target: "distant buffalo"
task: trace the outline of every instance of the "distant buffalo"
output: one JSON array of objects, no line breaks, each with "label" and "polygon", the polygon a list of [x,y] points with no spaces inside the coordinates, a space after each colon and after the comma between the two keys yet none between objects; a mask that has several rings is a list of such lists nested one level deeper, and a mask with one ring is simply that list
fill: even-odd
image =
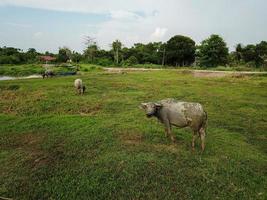
[{"label": "distant buffalo", "polygon": [[49,70],[46,71],[42,74],[43,80],[46,76],[47,78],[55,76],[55,73],[53,71]]},{"label": "distant buffalo", "polygon": [[76,79],[74,82],[74,86],[79,94],[84,94],[85,92],[86,87],[84,85],[82,80],[80,79]]},{"label": "distant buffalo", "polygon": [[183,102],[172,99],[166,99],[155,103],[151,102],[147,103],[142,103],[140,107],[145,110],[147,117],[155,117],[159,119],[159,121],[163,123],[165,127],[166,135],[171,137],[172,141],[176,141],[174,135],[172,135],[171,130],[172,125],[180,128],[189,127],[192,129],[193,133],[192,145],[192,149],[194,150],[195,144],[195,138],[198,134],[201,140],[201,147],[203,152],[205,148],[205,140],[207,121],[207,114],[204,110],[201,104],[197,103]]}]

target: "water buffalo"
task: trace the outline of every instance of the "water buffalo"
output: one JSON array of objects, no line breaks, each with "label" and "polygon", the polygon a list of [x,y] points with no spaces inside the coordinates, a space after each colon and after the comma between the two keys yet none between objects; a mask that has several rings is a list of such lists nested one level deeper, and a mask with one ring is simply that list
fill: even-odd
[{"label": "water buffalo", "polygon": [[46,77],[48,78],[51,77],[55,76],[54,72],[50,70],[45,71],[42,75],[43,79]]},{"label": "water buffalo", "polygon": [[79,94],[84,94],[85,92],[86,87],[83,85],[83,81],[81,79],[77,79],[74,81],[74,85]]},{"label": "water buffalo", "polygon": [[164,124],[166,137],[170,136],[173,142],[175,142],[175,138],[171,131],[172,125],[180,128],[189,127],[193,130],[192,148],[194,151],[195,143],[195,139],[198,134],[201,139],[201,147],[203,152],[205,148],[205,140],[207,121],[207,114],[204,110],[201,104],[197,103],[185,102],[177,101],[173,99],[166,99],[156,103],[151,102],[147,103],[142,103],[141,108],[145,110],[147,117],[157,117],[160,122]]}]

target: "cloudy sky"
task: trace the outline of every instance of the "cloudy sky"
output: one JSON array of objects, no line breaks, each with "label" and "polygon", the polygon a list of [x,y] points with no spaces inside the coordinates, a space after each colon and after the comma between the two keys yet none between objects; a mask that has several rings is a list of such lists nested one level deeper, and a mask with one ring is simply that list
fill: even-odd
[{"label": "cloudy sky", "polygon": [[83,41],[85,36],[89,36],[94,37],[102,48],[108,49],[113,40],[118,39],[122,41],[125,46],[130,46],[138,42],[166,41],[171,37],[178,34],[186,35],[192,38],[198,43],[213,33],[220,34],[227,42],[230,50],[238,43],[247,44],[267,40],[267,0],[0,0],[0,46],[13,46],[26,50],[31,47],[43,52],[47,50],[55,53],[59,47],[66,46],[77,51],[81,51],[84,47]]}]

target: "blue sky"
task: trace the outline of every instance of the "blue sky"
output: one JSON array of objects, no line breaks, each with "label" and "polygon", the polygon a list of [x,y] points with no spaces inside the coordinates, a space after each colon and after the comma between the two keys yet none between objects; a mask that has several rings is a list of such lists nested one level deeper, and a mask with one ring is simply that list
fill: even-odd
[{"label": "blue sky", "polygon": [[55,52],[61,47],[66,46],[74,50],[81,52],[84,47],[83,42],[86,35],[96,38],[100,47],[108,49],[112,41],[119,38],[125,46],[130,46],[137,42],[167,41],[172,36],[178,34],[186,35],[191,37],[198,43],[213,33],[220,34],[226,41],[231,50],[238,43],[246,44],[259,42],[263,40],[267,40],[267,1],[263,0],[236,0],[234,1],[226,0],[115,0],[17,0],[0,0],[0,46],[13,46],[26,50],[31,47],[43,52],[47,50]]}]

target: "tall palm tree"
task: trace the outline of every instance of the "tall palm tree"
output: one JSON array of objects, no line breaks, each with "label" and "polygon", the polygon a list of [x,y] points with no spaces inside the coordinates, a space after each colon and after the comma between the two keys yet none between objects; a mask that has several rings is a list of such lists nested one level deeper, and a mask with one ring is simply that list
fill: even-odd
[{"label": "tall palm tree", "polygon": [[119,52],[120,52],[122,48],[122,44],[119,40],[115,40],[112,44],[112,49],[114,53],[114,60],[117,65],[119,64]]}]

